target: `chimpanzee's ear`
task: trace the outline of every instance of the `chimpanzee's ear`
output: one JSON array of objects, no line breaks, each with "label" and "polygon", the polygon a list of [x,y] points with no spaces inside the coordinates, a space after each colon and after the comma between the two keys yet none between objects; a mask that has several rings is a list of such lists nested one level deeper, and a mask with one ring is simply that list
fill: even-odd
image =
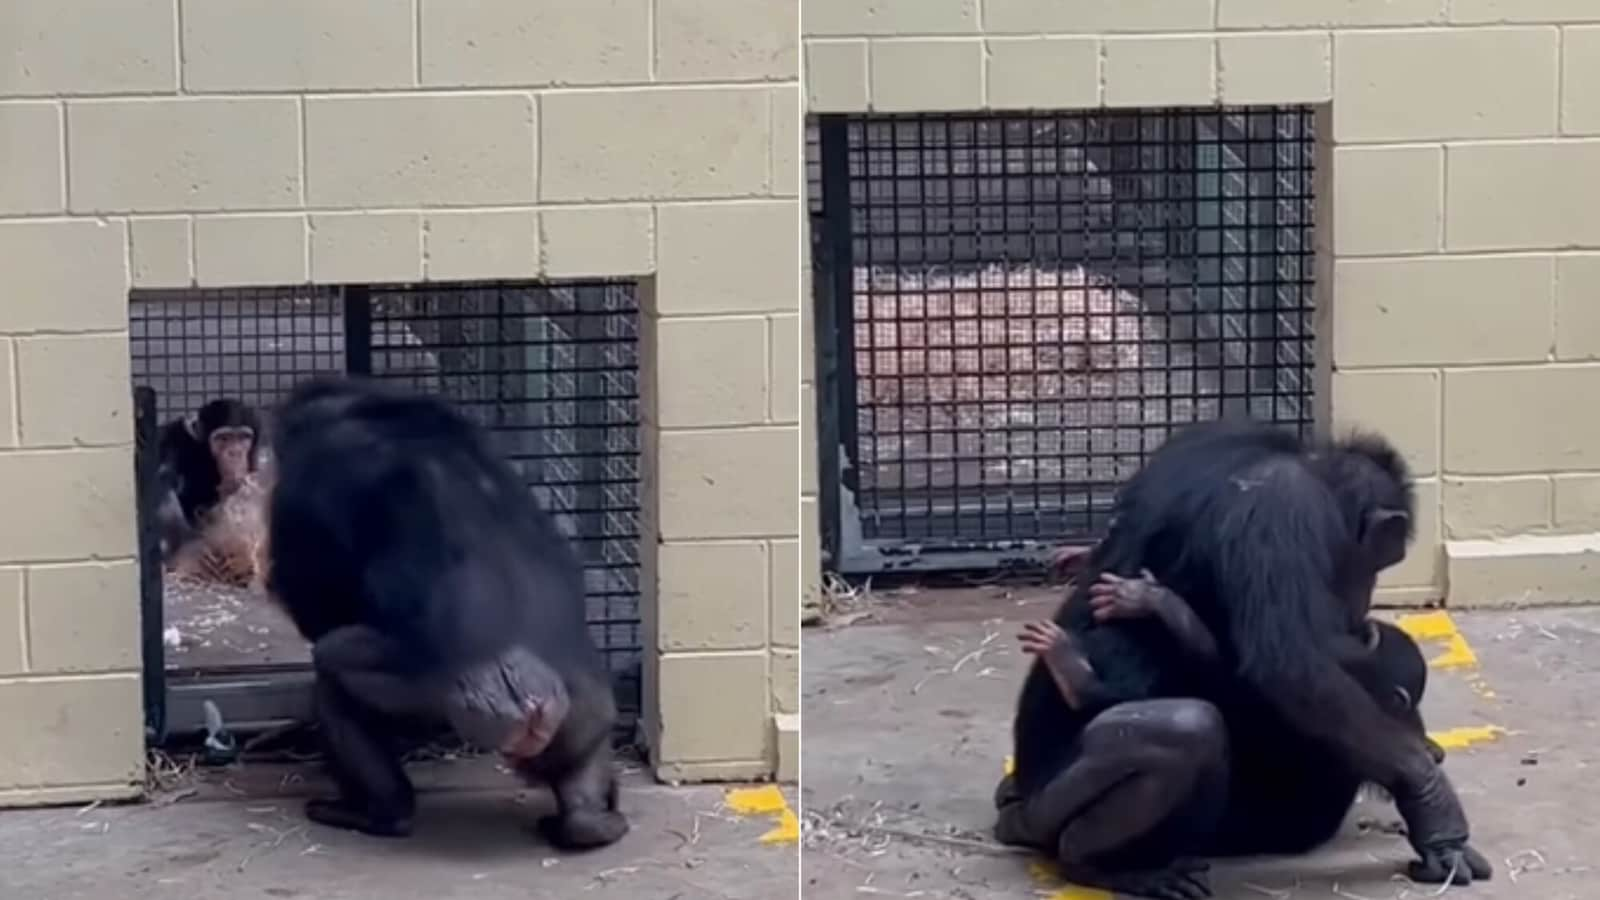
[{"label": "chimpanzee's ear", "polygon": [[1385,508],[1375,510],[1368,514],[1361,541],[1376,569],[1380,570],[1398,563],[1404,558],[1411,533],[1411,519],[1406,511]]},{"label": "chimpanzee's ear", "polygon": [[1394,694],[1394,700],[1399,710],[1408,710],[1412,708],[1412,699],[1409,691],[1404,686],[1396,686],[1393,688]]}]

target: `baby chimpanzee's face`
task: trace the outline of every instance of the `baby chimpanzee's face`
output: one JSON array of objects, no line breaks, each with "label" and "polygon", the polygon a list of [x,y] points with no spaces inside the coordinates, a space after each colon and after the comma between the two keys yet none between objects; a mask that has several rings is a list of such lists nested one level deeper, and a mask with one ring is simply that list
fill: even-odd
[{"label": "baby chimpanzee's face", "polygon": [[255,438],[254,430],[246,426],[229,426],[215,429],[209,436],[210,449],[218,467],[221,478],[221,487],[226,491],[236,487],[245,479],[249,471],[249,452]]}]

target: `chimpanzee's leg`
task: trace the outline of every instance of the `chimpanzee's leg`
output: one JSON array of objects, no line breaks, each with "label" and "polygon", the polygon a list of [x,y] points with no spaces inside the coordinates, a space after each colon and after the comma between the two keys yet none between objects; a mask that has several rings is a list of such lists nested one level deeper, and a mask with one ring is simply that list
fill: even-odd
[{"label": "chimpanzee's leg", "polygon": [[568,685],[570,707],[551,745],[538,758],[518,763],[517,768],[529,780],[548,781],[556,794],[558,814],[539,823],[550,843],[571,851],[611,845],[627,833],[630,824],[618,810],[618,789],[612,760],[611,731],[616,718],[615,703],[609,683],[575,680]]},{"label": "chimpanzee's leg", "polygon": [[1083,886],[1167,900],[1190,900],[1210,896],[1205,864],[1191,859],[1220,814],[1228,783],[1226,732],[1219,711],[1200,700],[1163,699],[1119,704],[1094,718],[1081,735],[1075,760],[1035,794],[1002,807],[996,833],[1000,841],[1052,850],[1065,878]]},{"label": "chimpanzee's leg", "polygon": [[417,711],[420,688],[392,672],[393,649],[379,632],[356,625],[332,631],[313,646],[316,711],[331,769],[340,791],[338,800],[310,800],[305,811],[310,819],[329,826],[361,831],[376,836],[405,836],[411,831],[416,795],[385,730],[389,721]]}]

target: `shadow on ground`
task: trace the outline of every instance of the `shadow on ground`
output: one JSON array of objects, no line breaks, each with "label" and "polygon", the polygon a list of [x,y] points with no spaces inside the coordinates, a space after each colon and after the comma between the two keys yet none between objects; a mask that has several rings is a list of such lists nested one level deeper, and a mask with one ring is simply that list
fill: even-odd
[{"label": "shadow on ground", "polygon": [[[1013,641],[1017,622],[1052,611],[1052,590],[989,588],[921,592],[842,629],[808,631],[804,640],[803,878],[806,898],[913,897],[959,900],[1039,896],[1062,900],[1106,896],[1065,888],[1032,858],[1013,854],[992,841],[992,793],[1010,749],[1010,715],[1026,666]],[[1478,663],[1433,670],[1424,709],[1431,731],[1482,736],[1496,725],[1507,732],[1452,753],[1445,764],[1472,818],[1474,841],[1497,865],[1493,882],[1447,892],[1449,896],[1565,900],[1600,897],[1600,798],[1587,770],[1597,759],[1596,684],[1600,684],[1600,613],[1600,608],[1452,614],[1455,623]],[[1395,900],[1439,895],[1439,887],[1413,885],[1399,875],[1410,854],[1391,804],[1369,797],[1357,806],[1336,842],[1312,855],[1217,864],[1213,879],[1217,898]],[[1431,657],[1470,662],[1471,655],[1432,640],[1423,645]]]},{"label": "shadow on ground", "polygon": [[320,778],[304,767],[249,766],[210,773],[202,782],[165,795],[166,805],[0,812],[0,898],[11,900],[143,900],[163,897],[197,900],[369,900],[373,898],[437,898],[441,900],[573,900],[580,897],[601,900],[766,900],[794,896],[798,865],[795,844],[760,842],[778,823],[774,816],[737,814],[725,804],[726,786],[669,787],[654,784],[635,772],[624,781],[622,801],[633,828],[619,844],[590,854],[562,854],[549,847],[530,826],[552,805],[548,791],[519,792],[489,761],[480,759],[426,764],[413,769],[421,794],[416,834],[408,840],[374,839],[312,825],[300,815],[304,795],[321,789]]}]

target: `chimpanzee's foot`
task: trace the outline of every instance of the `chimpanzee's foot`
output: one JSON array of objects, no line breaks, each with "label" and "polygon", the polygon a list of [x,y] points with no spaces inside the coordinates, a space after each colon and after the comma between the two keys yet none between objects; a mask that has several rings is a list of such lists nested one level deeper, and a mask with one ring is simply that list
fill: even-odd
[{"label": "chimpanzee's foot", "polygon": [[341,800],[312,799],[305,804],[305,814],[310,820],[329,827],[355,831],[377,837],[408,837],[414,828],[411,816],[378,816],[347,804]]},{"label": "chimpanzee's foot", "polygon": [[1081,865],[1061,865],[1058,869],[1065,880],[1084,887],[1097,888],[1121,895],[1151,898],[1155,900],[1204,900],[1213,896],[1209,881],[1209,865],[1201,860],[1179,860],[1164,868],[1141,871],[1107,872]]},{"label": "chimpanzee's foot", "polygon": [[579,809],[561,815],[548,817],[540,821],[539,826],[549,842],[560,849],[574,851],[593,849],[609,845],[621,839],[629,830],[629,823],[623,815],[616,811],[596,809]]}]

